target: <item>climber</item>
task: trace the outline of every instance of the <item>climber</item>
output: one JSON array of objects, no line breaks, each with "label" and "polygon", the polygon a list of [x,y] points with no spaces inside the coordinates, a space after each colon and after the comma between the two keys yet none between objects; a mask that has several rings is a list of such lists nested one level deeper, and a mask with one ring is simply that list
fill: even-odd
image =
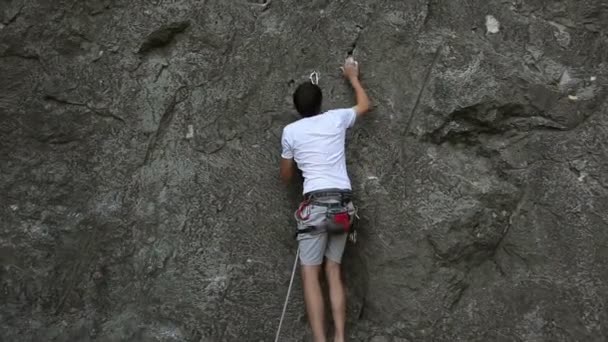
[{"label": "climber", "polygon": [[[303,190],[304,200],[296,212],[297,231],[303,288],[308,319],[316,342],[326,342],[324,330],[324,303],[320,284],[321,268],[325,260],[325,274],[328,283],[333,320],[335,324],[334,342],[345,341],[346,300],[340,266],[347,239],[349,226],[356,210],[351,200],[351,183],[346,169],[345,152],[345,140],[346,130],[354,125],[355,121],[370,110],[370,101],[359,80],[359,72],[358,63],[350,56],[341,68],[344,76],[350,83],[356,95],[356,106],[349,108],[334,109],[321,113],[322,93],[320,87],[313,82],[306,82],[299,85],[293,95],[293,102],[302,119],[288,125],[284,128],[281,140],[282,148],[280,167],[280,178],[288,186],[299,167],[304,179]],[[345,229],[329,232],[324,228],[332,223]]]}]

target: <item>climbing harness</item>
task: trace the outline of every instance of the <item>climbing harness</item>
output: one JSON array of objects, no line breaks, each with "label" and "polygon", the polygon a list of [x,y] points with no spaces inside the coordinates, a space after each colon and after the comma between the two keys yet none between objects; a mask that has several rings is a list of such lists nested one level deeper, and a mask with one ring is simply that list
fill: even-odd
[{"label": "climbing harness", "polygon": [[[307,220],[310,216],[310,206],[322,206],[327,208],[323,222],[318,225],[309,225],[302,228],[296,228],[295,238],[300,234],[310,233],[318,231],[325,232],[329,234],[340,234],[347,233],[351,242],[356,243],[356,232],[354,222],[358,218],[356,207],[353,214],[347,205],[351,202],[351,193],[342,191],[321,191],[305,195],[305,199],[301,203],[296,213],[296,218],[301,221]],[[335,203],[329,202],[325,202],[314,200],[321,197],[339,197],[340,201]]]},{"label": "climbing harness", "polygon": [[318,85],[320,76],[320,73],[313,71],[310,75],[309,77],[312,84],[317,85]]},{"label": "climbing harness", "polygon": [[298,247],[296,254],[293,267],[292,270],[291,277],[289,285],[282,312],[280,320],[275,339],[275,342],[278,342],[282,325],[285,315],[290,295],[297,267],[297,262],[299,257],[299,253],[300,251]]}]

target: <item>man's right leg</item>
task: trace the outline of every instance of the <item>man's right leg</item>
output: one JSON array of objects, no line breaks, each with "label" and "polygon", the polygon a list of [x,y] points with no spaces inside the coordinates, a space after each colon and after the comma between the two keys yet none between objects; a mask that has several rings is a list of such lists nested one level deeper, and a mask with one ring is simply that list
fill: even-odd
[{"label": "man's right leg", "polygon": [[326,258],[325,271],[329,287],[330,299],[335,331],[334,338],[334,342],[345,342],[346,302],[345,288],[342,277],[341,270],[341,263],[347,240],[347,234],[337,235],[329,237],[327,249],[325,254]]},{"label": "man's right leg", "polygon": [[325,331],[324,308],[324,304],[320,280],[321,272],[327,241],[327,234],[319,234],[299,241],[302,280],[307,314],[309,322],[314,338],[314,342],[326,342]]},{"label": "man's right leg", "polygon": [[346,306],[345,290],[341,275],[340,264],[328,259],[326,262],[325,269],[326,277],[328,281],[333,320],[334,320],[334,342],[345,342],[345,336]]}]

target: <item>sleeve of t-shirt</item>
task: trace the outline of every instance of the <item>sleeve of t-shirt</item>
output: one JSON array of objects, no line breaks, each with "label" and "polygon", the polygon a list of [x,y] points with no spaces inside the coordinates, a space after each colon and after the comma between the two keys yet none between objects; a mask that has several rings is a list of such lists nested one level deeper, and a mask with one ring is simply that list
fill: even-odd
[{"label": "sleeve of t-shirt", "polygon": [[340,126],[344,128],[345,129],[353,127],[354,124],[357,116],[354,107],[350,107],[352,108],[347,108],[339,109],[335,110],[335,114],[339,117]]},{"label": "sleeve of t-shirt", "polygon": [[288,134],[284,128],[282,135],[281,142],[282,148],[281,157],[285,159],[291,159],[294,157],[293,153],[293,149],[291,143],[290,138]]}]

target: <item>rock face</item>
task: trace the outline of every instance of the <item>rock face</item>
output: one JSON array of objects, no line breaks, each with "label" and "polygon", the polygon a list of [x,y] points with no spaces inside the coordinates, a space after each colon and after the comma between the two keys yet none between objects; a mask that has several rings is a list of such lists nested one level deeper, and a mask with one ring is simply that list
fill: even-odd
[{"label": "rock face", "polygon": [[[286,189],[277,181],[281,128],[297,118],[291,104],[292,90],[314,70],[320,73],[326,109],[353,104],[353,93],[340,76],[338,67],[350,51],[361,62],[362,78],[375,107],[347,136],[348,162],[360,215],[358,244],[348,246],[344,263],[349,292],[348,331],[351,341],[607,341],[608,335],[608,6],[604,0],[558,0],[266,1],[176,0],[172,1],[10,0],[0,3],[0,341],[273,341],[295,256],[293,215],[301,188]],[[297,277],[280,340],[297,341],[309,338],[300,285]]]}]

